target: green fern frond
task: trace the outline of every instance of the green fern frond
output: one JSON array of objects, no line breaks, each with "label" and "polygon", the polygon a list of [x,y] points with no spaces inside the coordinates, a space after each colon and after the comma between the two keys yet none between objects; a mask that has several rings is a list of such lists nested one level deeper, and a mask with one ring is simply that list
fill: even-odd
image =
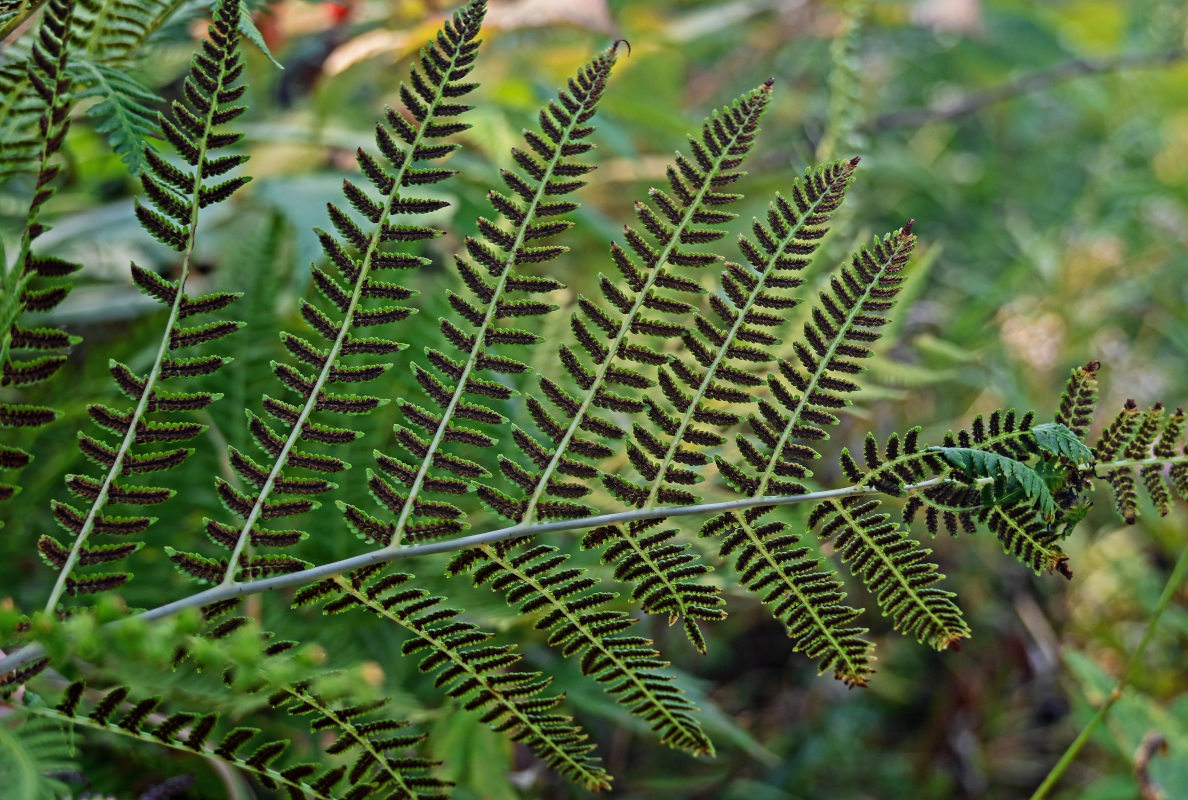
[{"label": "green fern frond", "polygon": [[80,76],[74,81],[83,88],[75,94],[78,100],[97,98],[97,102],[87,109],[87,115],[95,120],[96,130],[104,136],[115,153],[120,156],[131,174],[139,175],[145,164],[145,150],[151,146],[148,140],[159,136],[156,110],[157,96],[126,73],[123,69],[106,64],[76,59],[71,63],[72,71]]},{"label": "green fern frond", "polygon": [[[617,475],[603,475],[604,482],[616,496],[638,507],[696,502],[696,495],[684,488],[700,480],[695,468],[710,462],[700,447],[720,445],[726,438],[719,432],[741,420],[734,408],[751,403],[752,391],[763,382],[756,373],[757,365],[772,360],[768,350],[779,341],[777,330],[798,300],[786,292],[801,285],[797,276],[828,231],[829,219],[842,203],[859,159],[814,169],[792,187],[790,200],[778,195],[768,209],[766,223],[757,220],[752,224],[753,238],[740,236],[738,244],[747,265],[728,262],[720,280],[724,296],[710,296],[713,317],[699,312],[682,339],[690,358],[675,357],[658,370],[662,399],[645,399],[650,425],[635,423],[627,455],[645,482],[633,482]],[[597,540],[614,542],[614,557],[606,560],[634,573],[636,583],[647,582],[648,590],[633,594],[648,612],[665,611],[672,623],[692,607],[700,619],[720,618],[720,598],[695,582],[707,570],[682,545],[678,551],[666,536],[644,535],[663,521],[654,520],[618,528],[612,533],[601,529],[587,537],[587,547]],[[685,631],[698,650],[704,651],[705,644],[695,624],[686,618]],[[647,537],[649,548],[640,544]]]},{"label": "green fern frond", "polygon": [[[264,410],[282,424],[281,432],[249,411],[249,429],[268,461],[262,464],[246,453],[231,448],[231,463],[251,489],[243,493],[221,479],[216,484],[221,501],[239,520],[232,526],[208,518],[205,529],[213,541],[230,552],[218,576],[211,570],[209,560],[190,554],[175,553],[172,560],[181,571],[201,581],[229,581],[265,572],[304,567],[304,561],[250,556],[248,545],[287,546],[297,541],[292,536],[257,526],[261,521],[298,515],[314,508],[314,497],[327,493],[334,485],[320,477],[298,478],[289,473],[294,467],[320,474],[338,474],[349,466],[340,458],[297,450],[301,442],[342,446],[356,440],[355,430],[328,426],[311,418],[316,410],[362,415],[387,402],[376,396],[359,393],[330,393],[330,385],[364,383],[381,376],[391,365],[387,363],[350,364],[347,358],[358,355],[390,355],[404,346],[389,338],[359,338],[354,330],[385,325],[407,318],[414,309],[392,303],[410,298],[413,291],[376,279],[376,271],[416,268],[428,259],[388,249],[386,243],[416,243],[442,234],[437,228],[394,223],[394,218],[438,210],[445,202],[405,196],[406,187],[439,183],[454,174],[452,170],[413,166],[451,154],[458,145],[434,142],[466,129],[468,125],[453,120],[470,108],[456,101],[477,86],[464,80],[473,68],[479,44],[477,38],[486,6],[484,0],[474,0],[447,23],[421,53],[420,69],[412,68],[409,83],[401,85],[401,98],[416,124],[389,108],[385,124],[376,125],[376,143],[389,167],[360,148],[356,160],[381,198],[378,202],[350,180],[343,181],[344,195],[372,227],[365,229],[334,204],[327,207],[339,237],[318,230],[322,246],[341,278],[315,265],[312,276],[330,311],[303,299],[301,315],[328,344],[325,348],[288,332],[281,337],[297,365],[277,361],[272,369],[281,383],[298,397],[296,403],[265,396]],[[275,495],[297,496],[292,499],[274,499]]]},{"label": "green fern frond", "polygon": [[[128,547],[98,547],[88,543],[93,532],[127,535],[144,531],[154,520],[149,516],[115,517],[104,513],[112,503],[157,504],[172,495],[169,491],[146,486],[126,487],[121,479],[133,473],[148,473],[174,468],[191,455],[192,449],[171,446],[197,436],[205,427],[194,422],[157,422],[146,417],[156,411],[197,411],[217,399],[209,392],[175,392],[162,389],[162,381],[207,375],[220,369],[228,359],[215,355],[186,357],[172,355],[174,351],[210,342],[236,330],[237,322],[215,322],[188,328],[180,323],[192,316],[218,311],[230,305],[239,295],[223,292],[191,297],[184,292],[198,229],[200,209],[223,200],[248,181],[247,176],[215,181],[246,160],[246,156],[213,154],[237,142],[239,134],[223,132],[222,127],[243,113],[244,107],[234,105],[246,88],[235,84],[242,71],[236,27],[238,6],[231,0],[222,0],[216,9],[209,40],[204,41],[182,86],[186,103],[173,101],[173,121],[161,114],[158,121],[182,158],[183,166],[174,165],[152,151],[146,151],[148,168],[141,177],[148,202],[136,201],[136,216],[153,237],[183,254],[180,277],[172,281],[132,264],[132,278],[140,289],[170,310],[153,365],[144,376],[115,361],[109,369],[118,387],[135,406],[125,411],[95,404],[87,410],[102,432],[98,438],[79,433],[81,452],[101,469],[101,477],[69,476],[66,487],[89,507],[85,512],[65,502],[54,502],[54,516],[74,541],[68,548],[47,534],[39,540],[40,555],[60,573],[46,607],[53,611],[62,593],[81,594],[114,589],[131,577],[126,573],[105,573],[99,576],[76,572],[76,566],[116,562],[132,552]],[[136,445],[167,443],[170,449],[138,453]],[[117,445],[104,440],[113,434]]]},{"label": "green fern frond", "polygon": [[479,712],[484,723],[531,748],[551,769],[594,791],[610,788],[610,777],[591,754],[595,745],[587,743],[587,735],[567,717],[554,712],[562,697],[540,695],[551,681],[536,672],[508,671],[522,659],[510,646],[485,644],[493,635],[482,631],[473,624],[457,620],[459,612],[442,606],[442,599],[407,584],[413,577],[405,573],[382,574],[380,565],[317,583],[298,593],[293,600],[296,607],[322,601],[325,614],[338,613],[357,606],[397,624],[414,635],[402,648],[403,655],[425,654],[420,663],[421,672],[436,674],[435,685],[469,711]]},{"label": "green fern frond", "polygon": [[615,595],[595,590],[597,580],[576,567],[565,567],[570,557],[549,545],[533,545],[521,539],[465,550],[449,566],[450,574],[470,573],[476,586],[486,584],[522,614],[542,613],[533,627],[548,633],[548,644],[567,658],[581,658],[581,673],[593,677],[616,701],[647,722],[663,743],[701,755],[713,754],[713,746],[691,714],[697,709],[671,684],[675,677],[661,671],[667,664],[646,637],[622,635],[638,622],[623,612],[604,608]]},{"label": "green fern frond", "polygon": [[[41,134],[36,159],[36,180],[15,259],[11,265],[0,263],[0,373],[0,387],[19,387],[50,380],[66,362],[65,350],[81,340],[54,327],[27,327],[19,323],[24,312],[46,312],[58,306],[66,297],[72,286],[63,280],[81,266],[57,257],[34,254],[33,243],[47,228],[40,220],[42,208],[55,193],[60,169],[52,160],[60,149],[70,125],[69,111],[73,101],[67,71],[66,45],[74,19],[70,3],[53,0],[47,8],[24,71],[43,108],[37,127]],[[56,410],[24,403],[4,401],[0,403],[0,428],[33,428],[47,425],[57,417]],[[15,445],[0,448],[0,470],[19,470],[28,464],[32,455]],[[17,490],[16,485],[0,481],[0,502],[10,499]]]},{"label": "green fern frond", "polygon": [[[453,497],[467,492],[472,481],[488,474],[472,460],[445,451],[448,444],[468,449],[491,447],[496,441],[483,431],[456,423],[459,419],[489,427],[506,421],[482,399],[507,400],[514,393],[494,377],[525,372],[529,366],[508,354],[507,346],[535,344],[539,337],[527,331],[501,325],[499,320],[541,316],[556,307],[531,298],[564,287],[550,277],[519,272],[520,265],[549,263],[567,249],[555,244],[542,244],[574,224],[563,216],[578,207],[565,197],[586,184],[580,178],[595,168],[577,158],[593,147],[585,141],[595,129],[591,124],[617,56],[617,43],[578,70],[565,89],[539,113],[540,132],[525,131],[527,147],[511,151],[521,171],[503,170],[502,176],[512,195],[490,192],[491,205],[510,223],[510,231],[481,216],[477,223],[483,239],[466,238],[467,255],[455,257],[459,272],[473,299],[451,291],[448,298],[462,325],[443,317],[439,328],[457,355],[430,348],[425,351],[432,370],[414,363],[414,373],[431,410],[404,399],[399,405],[406,422],[424,432],[426,440],[409,426],[396,425],[394,438],[412,459],[376,454],[380,470],[399,485],[376,473],[368,474],[372,495],[396,520],[391,524],[381,523],[355,507],[344,507],[348,521],[363,537],[395,547],[402,541],[440,537],[461,531],[464,513],[454,503],[425,500],[425,491]],[[531,438],[517,427],[512,436],[521,448],[534,446]]]}]

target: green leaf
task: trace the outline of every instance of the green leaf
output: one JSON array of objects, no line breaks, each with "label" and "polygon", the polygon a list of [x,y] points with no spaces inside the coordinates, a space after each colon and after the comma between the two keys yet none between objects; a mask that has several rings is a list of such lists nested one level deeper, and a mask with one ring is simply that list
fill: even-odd
[{"label": "green leaf", "polygon": [[251,10],[247,7],[246,3],[241,0],[240,5],[240,17],[238,25],[240,32],[249,40],[279,69],[284,70],[283,66],[273,55],[267,45],[261,33],[254,23],[251,16]]},{"label": "green leaf", "polygon": [[1018,489],[1025,497],[1036,502],[1043,516],[1048,519],[1055,514],[1055,501],[1046,483],[1036,470],[1018,461],[993,452],[957,447],[937,447],[932,449],[940,453],[953,467],[962,471],[968,478],[988,478],[996,480],[992,492],[992,504],[996,505],[1012,498]]},{"label": "green leaf", "polygon": [[1039,447],[1052,454],[1064,456],[1077,463],[1083,463],[1092,458],[1093,454],[1091,449],[1077,437],[1075,433],[1063,424],[1054,422],[1037,425],[1030,429]]},{"label": "green leaf", "polygon": [[72,62],[70,70],[78,83],[89,86],[78,94],[78,98],[100,98],[99,102],[88,109],[87,116],[96,121],[96,127],[133,174],[139,174],[143,167],[149,138],[158,138],[156,105],[160,102],[156,95],[122,70],[105,64],[99,64],[80,58]]}]

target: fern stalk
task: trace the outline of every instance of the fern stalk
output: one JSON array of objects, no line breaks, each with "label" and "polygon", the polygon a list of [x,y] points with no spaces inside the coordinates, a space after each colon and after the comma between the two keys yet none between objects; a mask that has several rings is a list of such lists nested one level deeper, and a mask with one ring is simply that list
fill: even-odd
[{"label": "fern stalk", "polygon": [[493,326],[499,311],[499,300],[503,295],[529,230],[536,221],[538,208],[548,194],[554,173],[562,162],[575,131],[583,128],[601,96],[601,89],[615,63],[617,50],[621,42],[615,41],[597,66],[597,71],[591,70],[596,89],[587,93],[578,108],[570,111],[570,122],[565,126],[531,200],[516,231],[512,245],[508,248],[504,265],[482,321],[473,335],[475,340],[452,394],[434,433],[408,492],[408,497],[396,522],[389,547],[396,548],[400,546],[400,538],[414,509],[415,502],[447,432],[449,423],[467,388],[467,382],[484,350],[486,332]]},{"label": "fern stalk", "polygon": [[431,128],[436,111],[446,96],[459,60],[469,55],[466,45],[477,32],[485,7],[485,0],[476,0],[468,6],[472,16],[468,21],[470,36],[463,29],[458,32],[460,40],[451,54],[448,68],[441,69],[442,78],[438,83],[415,137],[394,177],[390,191],[384,196],[379,220],[372,228],[343,321],[311,389],[246,518],[230,557],[221,583],[230,584],[235,582],[240,558],[250,540],[253,527],[260,517],[292,449],[302,437],[305,425],[318,404],[321,392],[332,372],[353,325],[353,321],[365,288],[393,206],[404,186],[404,178],[416,160],[417,153]]},{"label": "fern stalk", "polygon": [[[82,549],[93,531],[101,511],[106,506],[113,483],[122,472],[124,460],[140,432],[139,427],[161,375],[163,363],[170,348],[172,334],[185,298],[184,287],[189,275],[199,222],[199,211],[205,203],[204,193],[200,189],[200,174],[196,174],[194,189],[188,194],[189,216],[179,279],[155,358],[115,456],[84,519],[45,606],[47,614],[55,609],[78,562]],[[196,146],[199,173],[206,162],[209,145],[218,118],[222,112],[218,100],[219,94],[230,88],[226,83],[229,72],[238,74],[234,58],[224,58],[219,61],[215,85],[203,122],[203,129]],[[237,33],[232,25],[225,33],[224,47],[233,50]],[[225,18],[227,6],[237,0],[223,0],[216,14]]]},{"label": "fern stalk", "polygon": [[731,152],[742,137],[749,134],[751,128],[764,111],[774,80],[770,79],[757,90],[758,102],[754,102],[746,117],[737,127],[727,144],[722,145],[720,154],[713,158],[713,163],[691,201],[687,203],[679,223],[649,270],[647,279],[636,295],[633,305],[624,316],[614,337],[606,348],[608,355],[596,369],[592,383],[585,391],[579,407],[555,448],[554,454],[539,476],[537,486],[529,498],[521,517],[524,522],[532,523],[537,507],[548,488],[550,479],[560,463],[586,414],[603,385],[608,371],[640,312],[649,298],[649,294],[671,254],[680,241],[680,234],[691,226],[704,198],[714,189],[713,180],[718,174],[723,162],[731,158]]}]

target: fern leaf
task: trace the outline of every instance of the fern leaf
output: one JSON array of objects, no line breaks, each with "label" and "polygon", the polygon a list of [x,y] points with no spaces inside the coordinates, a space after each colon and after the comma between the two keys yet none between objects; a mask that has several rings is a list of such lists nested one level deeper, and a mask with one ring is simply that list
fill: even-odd
[{"label": "fern leaf", "polygon": [[[209,40],[203,42],[182,87],[188,104],[173,102],[174,123],[162,114],[158,119],[189,168],[173,166],[151,151],[146,151],[148,167],[141,178],[148,204],[137,202],[136,214],[151,234],[184,254],[178,280],[166,280],[132,264],[133,280],[148,294],[170,310],[153,364],[144,376],[121,364],[113,361],[109,369],[117,385],[135,406],[125,412],[94,404],[87,410],[101,429],[116,436],[118,445],[86,435],[80,436],[80,450],[104,470],[99,480],[67,480],[67,488],[88,506],[86,512],[65,503],[55,503],[55,515],[74,540],[69,549],[50,538],[42,552],[68,552],[61,564],[49,559],[60,571],[46,608],[54,610],[63,592],[77,593],[115,588],[131,577],[124,573],[104,573],[101,578],[75,572],[96,549],[87,545],[93,532],[131,533],[142,530],[154,521],[148,517],[110,518],[103,513],[109,504],[131,496],[119,479],[135,472],[155,472],[177,466],[192,452],[188,447],[138,454],[135,446],[158,441],[180,442],[195,437],[204,427],[191,423],[157,423],[145,417],[155,411],[192,411],[202,409],[218,398],[209,392],[166,392],[161,381],[205,375],[220,369],[227,360],[218,356],[178,357],[173,351],[215,340],[237,329],[236,323],[222,322],[185,329],[178,322],[194,314],[221,310],[237,297],[229,293],[191,298],[184,291],[199,223],[199,210],[210,201],[212,165],[238,166],[247,157],[214,155],[238,137],[219,130],[245,110],[233,104],[245,87],[234,85],[242,70],[236,28],[238,6],[231,0],[221,0],[215,11]],[[170,495],[164,490],[138,486],[139,504],[159,502]],[[247,178],[233,178],[217,187],[220,200],[245,183]]]},{"label": "fern leaf", "polygon": [[987,498],[996,503],[1021,491],[1024,496],[1036,503],[1043,517],[1050,519],[1056,513],[1055,501],[1048,487],[1036,470],[1021,462],[996,453],[966,448],[954,448],[947,447],[936,449],[951,465],[965,473],[966,477],[973,480],[986,478],[995,482],[984,488],[990,493]]},{"label": "fern leaf", "polygon": [[145,151],[150,145],[147,139],[159,137],[156,121],[157,113],[154,109],[158,101],[155,95],[119,68],[77,59],[72,65],[73,69],[82,75],[76,81],[86,87],[75,96],[79,99],[100,98],[87,111],[88,116],[96,120],[96,127],[133,175],[139,175],[145,164]]},{"label": "fern leaf", "polygon": [[1095,472],[1103,476],[1111,488],[1118,512],[1128,524],[1134,524],[1139,516],[1140,486],[1160,515],[1169,514],[1173,493],[1188,500],[1188,449],[1182,440],[1185,423],[1183,410],[1177,408],[1165,421],[1165,411],[1160,403],[1143,412],[1132,400],[1128,400],[1123,409],[1102,432],[1093,450],[1096,461]]},{"label": "fern leaf", "polygon": [[[33,254],[33,243],[47,228],[39,221],[42,208],[55,192],[59,167],[52,162],[70,126],[69,113],[72,102],[67,74],[67,44],[73,22],[72,5],[56,0],[48,5],[24,72],[43,106],[38,122],[41,138],[38,149],[36,187],[28,208],[16,258],[12,265],[0,264],[0,366],[0,385],[17,387],[47,381],[65,364],[64,350],[81,340],[53,327],[30,328],[20,325],[21,315],[27,311],[44,312],[52,309],[63,301],[72,287],[62,279],[79,269],[79,264],[52,257]],[[42,427],[58,416],[51,410],[38,411],[18,402],[0,401],[0,427]],[[4,447],[0,454],[0,469],[21,469],[30,462],[31,455],[18,447]],[[16,486],[0,482],[0,503],[14,496]],[[38,354],[28,358],[28,351]]]},{"label": "fern leaf", "polygon": [[[505,421],[499,413],[487,407],[483,398],[506,399],[512,394],[502,383],[479,376],[525,372],[529,366],[505,353],[495,356],[491,345],[536,342],[535,334],[520,335],[498,323],[502,319],[543,315],[555,307],[530,298],[563,286],[550,278],[521,274],[515,267],[524,263],[541,264],[555,259],[565,248],[540,244],[573,224],[563,216],[578,204],[560,199],[585,184],[572,178],[590,173],[594,167],[576,158],[592,146],[584,141],[594,130],[592,121],[616,58],[617,43],[581,68],[563,91],[540,112],[541,132],[526,132],[527,147],[512,152],[523,174],[503,171],[510,195],[490,192],[491,204],[510,222],[510,231],[480,216],[477,224],[484,240],[466,239],[467,255],[456,257],[457,268],[473,299],[450,291],[449,302],[460,315],[463,328],[443,317],[440,328],[457,355],[430,349],[426,352],[431,370],[416,364],[415,375],[433,411],[406,400],[400,403],[406,421],[430,437],[426,441],[407,426],[396,426],[396,439],[413,459],[379,456],[380,471],[396,481],[399,488],[377,473],[368,475],[373,497],[395,517],[393,525],[355,528],[370,539],[376,529],[382,542],[394,548],[404,539],[442,536],[462,530],[462,511],[450,503],[431,503],[422,499],[426,489],[453,496],[466,491],[469,481],[487,473],[468,459],[460,459],[445,452],[447,443],[469,448],[490,447],[495,440],[484,432],[457,423],[458,418],[486,426]],[[361,511],[348,509],[348,519],[360,519]],[[513,439],[527,442],[525,433],[516,429]]]},{"label": "fern leaf", "polygon": [[[361,149],[356,160],[382,198],[377,202],[350,180],[344,181],[344,193],[356,210],[372,224],[366,230],[334,204],[327,207],[340,238],[319,230],[324,251],[339,273],[339,279],[315,266],[314,280],[336,320],[310,301],[302,301],[302,316],[329,345],[323,346],[289,333],[281,337],[297,365],[279,362],[272,366],[277,379],[298,398],[296,403],[265,396],[264,409],[282,425],[279,433],[265,420],[249,414],[249,429],[268,460],[264,466],[239,453],[235,467],[253,488],[227,507],[239,518],[238,532],[230,537],[212,534],[213,540],[230,550],[222,580],[230,582],[247,566],[250,542],[276,541],[258,522],[300,514],[311,508],[310,498],[329,492],[333,484],[321,477],[297,478],[290,474],[295,467],[326,475],[341,472],[349,465],[336,457],[310,454],[297,448],[303,441],[342,445],[355,439],[353,431],[331,428],[312,419],[313,412],[367,413],[385,402],[373,395],[331,393],[331,385],[370,381],[384,373],[389,364],[353,366],[346,359],[356,354],[391,353],[403,347],[390,339],[360,339],[353,330],[403,319],[413,310],[390,302],[408,299],[412,291],[378,281],[373,274],[379,270],[417,267],[426,259],[385,249],[384,242],[409,243],[440,235],[440,231],[425,226],[394,225],[393,214],[428,213],[440,205],[411,203],[402,194],[407,186],[439,182],[453,173],[448,170],[414,168],[416,164],[450,154],[458,145],[432,143],[467,127],[452,120],[468,109],[455,101],[476,86],[463,81],[473,68],[478,48],[477,36],[485,10],[484,0],[476,0],[453,16],[422,53],[419,71],[415,66],[400,93],[416,124],[389,108],[386,123],[376,126],[376,143],[389,167]],[[198,579],[208,578],[205,566],[197,573],[186,569],[192,558],[179,553],[174,564]],[[215,520],[206,521],[208,532],[229,529]],[[277,495],[301,495],[297,501],[273,501]],[[379,305],[368,305],[371,297],[384,301]]]},{"label": "fern leaf", "polygon": [[595,745],[586,743],[587,735],[568,718],[553,711],[562,698],[541,695],[550,681],[534,672],[508,671],[522,659],[510,646],[485,644],[493,636],[458,618],[458,611],[440,606],[443,598],[430,596],[427,591],[407,586],[412,576],[404,573],[381,574],[379,566],[358,570],[311,586],[295,595],[294,606],[322,601],[324,613],[337,613],[358,606],[400,626],[414,636],[403,645],[403,655],[424,654],[419,666],[422,672],[436,674],[435,684],[468,711],[481,713],[482,722],[531,748],[551,769],[595,791],[610,787],[610,778],[590,753]]},{"label": "fern leaf", "polygon": [[[801,284],[796,274],[805,266],[828,230],[827,221],[843,201],[858,159],[820,167],[792,186],[791,200],[778,195],[769,207],[766,222],[753,222],[753,239],[742,235],[738,243],[746,264],[728,262],[720,280],[724,295],[711,297],[712,316],[700,313],[683,337],[690,359],[676,357],[658,370],[662,397],[645,400],[651,425],[635,424],[627,455],[645,481],[633,484],[620,476],[603,476],[608,488],[621,498],[642,508],[661,503],[685,504],[696,499],[685,487],[699,479],[694,469],[710,461],[698,448],[725,441],[719,431],[740,421],[734,408],[751,402],[752,389],[762,381],[755,375],[755,365],[772,359],[763,349],[779,340],[772,333],[797,302],[785,292]],[[652,588],[640,598],[645,611],[667,610],[671,622],[684,615],[694,599],[699,619],[721,618],[719,597],[696,585],[696,578],[708,570],[683,546],[678,553],[666,539],[645,536],[661,520],[619,527],[611,537],[601,530],[596,536],[616,543],[619,557],[637,565],[635,582],[648,582]],[[695,646],[704,652],[704,642],[692,621],[686,620],[685,628]],[[651,553],[640,546],[645,537],[653,544]]]},{"label": "fern leaf", "polygon": [[647,722],[663,743],[701,755],[713,754],[713,746],[691,714],[697,709],[671,683],[674,677],[661,671],[667,663],[645,637],[622,635],[638,622],[624,613],[605,608],[613,594],[594,590],[597,581],[578,568],[566,567],[570,557],[552,546],[532,544],[524,538],[468,550],[456,558],[449,568],[450,574],[470,573],[476,585],[487,584],[523,614],[542,612],[533,627],[548,633],[548,644],[567,658],[580,658],[582,673],[593,677],[614,699]]},{"label": "fern leaf", "polygon": [[1091,361],[1083,367],[1074,369],[1071,374],[1061,398],[1060,405],[1055,421],[1066,426],[1079,438],[1086,437],[1096,410],[1098,385],[1097,374],[1102,364],[1098,361]]}]

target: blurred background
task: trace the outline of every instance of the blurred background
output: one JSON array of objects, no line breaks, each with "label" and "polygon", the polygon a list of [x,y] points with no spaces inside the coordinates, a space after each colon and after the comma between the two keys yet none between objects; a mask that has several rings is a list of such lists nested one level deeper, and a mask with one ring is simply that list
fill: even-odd
[{"label": "blurred background", "polygon": [[[799,0],[492,0],[465,149],[453,159],[452,205],[436,222],[467,234],[525,125],[567,75],[615,38],[630,41],[600,109],[596,171],[559,269],[574,291],[591,291],[599,273],[613,271],[606,247],[705,114],[774,75],[775,93],[744,184],[739,231],[810,164],[838,158],[863,157],[846,207],[812,272],[817,279],[860,243],[915,218],[921,245],[908,290],[914,300],[885,344],[854,414],[833,438],[838,446],[920,425],[927,441],[998,407],[1033,409],[1050,420],[1070,368],[1100,358],[1103,419],[1132,397],[1141,405],[1188,403],[1188,7],[1182,0],[913,0],[854,3]],[[975,632],[962,651],[934,654],[866,619],[881,649],[871,688],[848,692],[791,651],[779,625],[716,571],[731,600],[731,618],[710,631],[710,654],[695,654],[677,630],[646,620],[703,708],[720,753],[715,760],[692,760],[661,747],[532,638],[532,631],[485,593],[466,598],[472,613],[520,638],[532,661],[559,674],[556,684],[597,738],[622,798],[1018,798],[1036,786],[1106,692],[1141,634],[1174,557],[1188,542],[1183,509],[1124,527],[1105,493],[1068,548],[1075,579],[1031,575],[985,535],[932,542]],[[320,225],[385,103],[394,105],[411,57],[454,4],[437,0],[280,1],[260,6],[254,20],[272,57],[248,47],[250,186],[209,218],[199,254],[201,282],[246,292],[234,313],[248,322],[208,422],[217,441],[246,442],[242,412],[273,387],[267,363],[282,351],[270,330],[297,322],[294,299],[308,291],[309,264],[321,257],[311,226]],[[0,593],[26,608],[40,607],[52,575],[33,563],[36,532],[53,526],[47,503],[62,494],[61,475],[82,468],[73,440],[88,402],[114,396],[106,358],[144,364],[161,319],[128,280],[128,261],[170,270],[169,254],[155,247],[130,213],[138,183],[82,119],[67,139],[67,184],[51,205],[53,230],[42,241],[88,266],[58,318],[86,338],[69,369],[49,386],[68,416],[31,443],[38,457],[26,473],[22,506],[0,536]],[[1065,779],[1062,798],[1139,798],[1133,765],[1141,737],[1158,730],[1170,744],[1149,769],[1164,798],[1188,798],[1188,596],[1182,586],[1130,690]],[[403,714],[431,730],[463,800],[577,797],[471,718],[452,714],[397,651],[400,641],[359,618],[318,638],[339,659],[380,665],[377,681]],[[166,97],[176,92],[202,24],[200,7],[187,6],[145,47],[138,77]],[[155,751],[121,749],[86,762],[91,782],[141,769],[147,784],[187,770],[200,775],[193,797],[223,796],[202,765]],[[457,235],[434,242],[436,265],[416,276],[423,309],[401,338],[434,337]],[[212,446],[170,477],[184,492],[192,538],[205,509],[218,507],[209,474],[220,468]],[[312,516],[308,559],[327,560],[356,552],[331,506]],[[163,584],[185,589],[158,550],[140,562],[128,602],[153,606]],[[7,232],[22,221],[27,196],[16,182],[0,187],[0,220]],[[383,447],[394,417],[377,412],[365,421],[371,446]],[[274,629],[292,625],[266,597],[263,612]],[[167,696],[195,692],[176,679],[156,678]],[[361,485],[345,499],[369,505]]]}]

